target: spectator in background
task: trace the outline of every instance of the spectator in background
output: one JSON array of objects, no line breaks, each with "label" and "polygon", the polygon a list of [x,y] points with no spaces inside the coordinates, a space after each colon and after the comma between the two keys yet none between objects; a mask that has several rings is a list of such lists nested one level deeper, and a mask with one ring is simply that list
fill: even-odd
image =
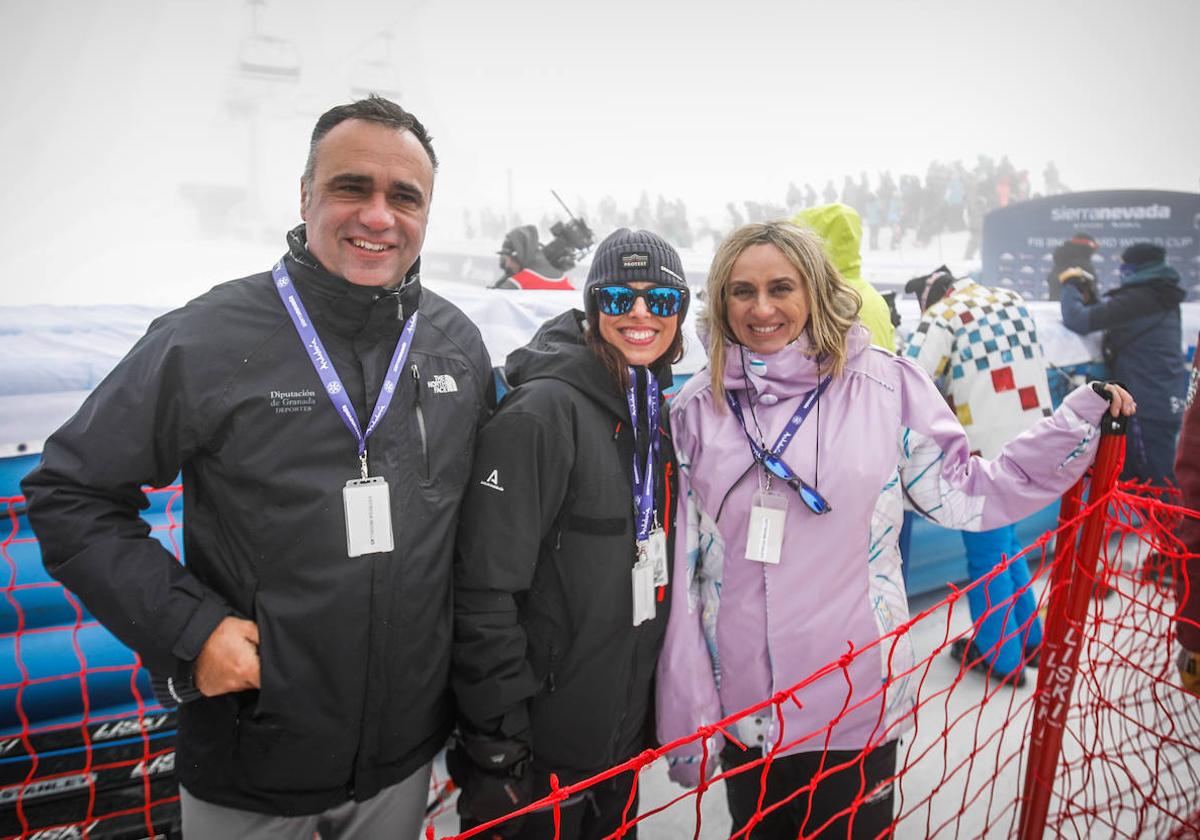
[{"label": "spectator in background", "polygon": [[886,170],[880,173],[877,194],[882,208],[886,209],[889,205],[896,192],[896,184],[890,172]]},{"label": "spectator in background", "polygon": [[1032,189],[1028,170],[1022,169],[1017,172],[1014,181],[1014,194],[1012,200],[1014,203],[1028,200],[1031,196]]},{"label": "spectator in background", "polygon": [[973,259],[981,246],[983,221],[989,210],[987,199],[983,191],[978,191],[968,201],[966,212],[967,216],[967,225],[969,234],[963,258],[969,260]]},{"label": "spectator in background", "polygon": [[966,182],[967,174],[960,161],[956,161],[950,174],[945,189],[945,228],[949,231],[957,231],[965,229],[964,214],[966,196]]},{"label": "spectator in background", "polygon": [[1010,203],[1016,187],[1017,172],[1006,154],[1001,159],[996,171],[996,178],[995,185],[997,206],[1004,207]]},{"label": "spectator in background", "polygon": [[1139,410],[1128,441],[1123,478],[1147,481],[1161,487],[1173,482],[1174,443],[1180,427],[1188,378],[1187,367],[1182,348],[1180,302],[1186,297],[1177,271],[1166,264],[1164,247],[1144,241],[1130,246],[1121,254],[1121,286],[1106,293],[1101,301],[1095,283],[1079,275],[1063,277],[1061,309],[1063,323],[1072,331],[1082,335],[1103,329],[1103,354],[1112,378],[1125,384],[1138,402]]},{"label": "spectator in background", "polygon": [[927,171],[925,185],[922,191],[919,218],[915,240],[918,246],[926,245],[943,230],[945,222],[945,197],[947,178],[944,166],[936,161],[931,163]]},{"label": "spectator in background", "polygon": [[899,187],[901,199],[901,215],[900,224],[901,238],[909,231],[916,231],[920,217],[923,192],[920,179],[914,175],[904,174],[900,176]]},{"label": "spectator in background", "polygon": [[1048,290],[1048,300],[1059,301],[1062,295],[1061,288],[1064,278],[1080,278],[1084,287],[1095,288],[1097,275],[1091,259],[1099,246],[1096,240],[1086,233],[1078,233],[1057,247],[1053,253],[1053,265],[1047,277]]},{"label": "spectator in background", "polygon": [[888,200],[886,210],[886,222],[891,235],[889,246],[889,250],[899,250],[902,236],[901,217],[901,200],[898,193],[893,192]]},{"label": "spectator in background", "polygon": [[812,207],[817,203],[818,197],[816,192],[811,183],[806,182],[804,186],[804,207]]},{"label": "spectator in background", "polygon": [[831,204],[837,201],[838,194],[832,179],[827,181],[822,193],[822,197],[826,204]]},{"label": "spectator in background", "polygon": [[[1184,561],[1181,574],[1176,576],[1176,588],[1179,607],[1176,624],[1180,648],[1177,660],[1181,681],[1185,689],[1200,697],[1200,519],[1184,517],[1177,534],[1186,552],[1193,556]],[[1175,460],[1175,473],[1182,495],[1181,505],[1193,511],[1200,511],[1200,401],[1196,401],[1196,393],[1200,380],[1200,352],[1193,359],[1184,415]]]},{"label": "spectator in background", "polygon": [[869,183],[868,175],[865,171],[861,171],[858,186],[858,190],[857,203],[853,205],[860,214],[865,214],[867,202],[872,193]]},{"label": "spectator in background", "polygon": [[872,193],[868,193],[866,204],[865,217],[869,233],[869,248],[873,251],[879,249],[879,232],[884,220],[884,211],[881,206],[879,197]]},{"label": "spectator in background", "polygon": [[872,343],[891,352],[895,352],[895,330],[891,316],[891,309],[878,291],[861,276],[861,259],[862,223],[858,213],[852,208],[843,204],[831,204],[805,209],[792,218],[793,224],[811,229],[822,239],[830,259],[844,280],[857,292],[862,302],[858,317],[870,332]]},{"label": "spectator in background", "polygon": [[1051,196],[1069,192],[1069,187],[1062,183],[1056,165],[1053,161],[1048,161],[1043,172],[1044,185],[1047,196]]},{"label": "spectator in background", "polygon": [[[993,459],[1005,445],[1052,411],[1044,359],[1031,316],[1020,296],[1009,290],[984,287],[967,278],[955,280],[945,266],[909,282],[905,290],[916,295],[923,313],[905,353],[932,376],[965,429],[973,454]],[[1024,684],[1023,665],[1027,659],[1035,665],[1042,636],[1035,598],[1029,588],[1030,575],[1024,558],[1011,559],[1022,550],[1013,523],[987,531],[961,531],[971,582],[981,579],[1008,556],[1012,562],[989,583],[969,590],[968,600],[976,630],[974,640],[956,640],[950,655],[985,673],[1014,677],[1013,685]]]},{"label": "spectator in background", "polygon": [[501,250],[497,252],[503,275],[490,288],[504,289],[570,290],[574,288],[564,273],[549,262],[540,243],[536,226],[530,224],[512,228],[504,238]]}]

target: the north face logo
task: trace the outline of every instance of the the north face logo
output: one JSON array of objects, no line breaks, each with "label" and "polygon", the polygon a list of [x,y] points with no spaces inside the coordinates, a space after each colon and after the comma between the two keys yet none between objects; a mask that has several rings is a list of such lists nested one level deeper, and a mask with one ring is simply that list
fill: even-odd
[{"label": "the north face logo", "polygon": [[428,388],[434,393],[444,394],[447,393],[453,393],[458,391],[456,380],[450,374],[440,374],[435,376],[426,383]]},{"label": "the north face logo", "polygon": [[498,475],[498,469],[493,469],[485,479],[479,482],[483,486],[502,492],[504,491],[504,487],[500,485]]}]

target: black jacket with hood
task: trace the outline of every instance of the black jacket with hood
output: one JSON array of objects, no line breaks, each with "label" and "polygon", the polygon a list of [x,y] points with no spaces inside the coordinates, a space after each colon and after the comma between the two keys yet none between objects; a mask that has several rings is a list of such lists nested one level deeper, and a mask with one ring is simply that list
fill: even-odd
[{"label": "black jacket with hood", "polygon": [[1123,278],[1120,286],[1103,294],[1107,300],[1086,304],[1078,288],[1069,284],[1063,287],[1060,305],[1064,326],[1081,335],[1104,329],[1104,352],[1112,377],[1126,385],[1138,403],[1138,416],[1144,419],[1178,423],[1182,416],[1188,380],[1187,361],[1182,352],[1181,303],[1186,297],[1177,271],[1159,261]]},{"label": "black jacket with hood", "polygon": [[[529,345],[510,354],[506,371],[512,390],[480,434],[472,477],[464,500],[455,577],[455,654],[452,680],[461,715],[468,729],[494,737],[530,741],[535,766],[558,772],[565,784],[629,758],[648,745],[653,673],[666,625],[669,593],[657,602],[655,619],[632,625],[632,569],[635,559],[632,477],[633,441],[626,398],[582,337],[583,312],[573,310],[546,322]],[[675,466],[665,403],[661,412],[662,444],[656,468],[656,512],[673,545]]]},{"label": "black jacket with hood", "polygon": [[[442,747],[453,722],[448,682],[451,637],[452,544],[475,435],[490,409],[491,368],[478,330],[457,308],[422,287],[415,266],[398,292],[358,286],[325,272],[305,248],[303,226],[290,233],[286,265],[361,421],[365,423],[378,395],[405,317],[418,312],[414,342],[391,408],[368,441],[369,471],[389,481],[396,550],[347,558],[342,488],[359,474],[358,445],[332,405],[267,272],[228,282],[159,319],[44,448],[41,464],[22,484],[47,568],[156,673],[186,673],[215,626],[230,613],[256,622],[260,635],[261,689],[186,702],[179,712],[176,774],[193,795],[220,805],[282,815],[317,813],[350,798],[364,800],[418,768]],[[185,567],[152,536],[137,512],[147,504],[141,485],[167,485],[183,468]]]}]

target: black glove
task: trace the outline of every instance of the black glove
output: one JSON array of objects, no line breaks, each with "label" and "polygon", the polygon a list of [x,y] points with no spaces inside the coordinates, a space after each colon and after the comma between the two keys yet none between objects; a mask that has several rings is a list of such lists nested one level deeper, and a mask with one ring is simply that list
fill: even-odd
[{"label": "black glove", "polygon": [[1095,278],[1091,273],[1079,267],[1070,267],[1061,272],[1058,277],[1059,281],[1064,285],[1072,285],[1079,291],[1085,305],[1091,305],[1099,301],[1098,289]]},{"label": "black glove", "polygon": [[[447,768],[454,782],[461,790],[458,802],[458,812],[461,817],[481,823],[495,819],[532,802],[533,785],[528,744],[523,741],[459,732],[448,749],[446,756]],[[507,832],[515,832],[524,820],[523,816],[505,822],[494,830],[503,836]]]}]

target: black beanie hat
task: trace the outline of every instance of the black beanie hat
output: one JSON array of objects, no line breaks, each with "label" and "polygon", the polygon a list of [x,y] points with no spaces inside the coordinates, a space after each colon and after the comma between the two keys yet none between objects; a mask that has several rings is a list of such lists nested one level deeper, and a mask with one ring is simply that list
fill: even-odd
[{"label": "black beanie hat", "polygon": [[1147,242],[1141,242],[1130,246],[1122,253],[1121,258],[1122,262],[1131,266],[1141,266],[1165,261],[1166,252],[1162,246]]},{"label": "black beanie hat", "polygon": [[[605,284],[622,284],[641,281],[688,290],[680,258],[675,249],[658,235],[646,230],[631,231],[627,228],[619,228],[607,236],[595,250],[584,289],[584,308],[590,323],[596,323],[597,309],[593,288]],[[681,319],[686,315],[689,295],[685,294],[679,315]]]},{"label": "black beanie hat", "polygon": [[922,312],[942,299],[951,285],[956,281],[947,266],[942,265],[928,274],[911,279],[906,283],[905,292],[914,294],[917,298]]}]

